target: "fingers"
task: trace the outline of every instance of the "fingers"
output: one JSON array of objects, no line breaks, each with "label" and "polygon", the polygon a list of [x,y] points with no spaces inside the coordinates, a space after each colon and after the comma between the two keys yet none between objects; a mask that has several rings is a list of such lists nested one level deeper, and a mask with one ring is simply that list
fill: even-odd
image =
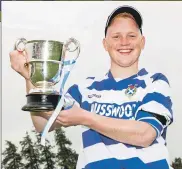
[{"label": "fingers", "polygon": [[30,59],[26,51],[23,51],[23,54],[25,58],[27,64],[30,60]]},{"label": "fingers", "polygon": [[29,60],[27,53],[25,51],[21,51],[13,50],[15,51],[11,51],[9,54],[11,60],[12,59],[17,57],[21,57],[25,59],[27,63]]},{"label": "fingers", "polygon": [[58,117],[55,122],[60,125],[65,127],[72,126],[72,125],[65,120],[59,117]]},{"label": "fingers", "polygon": [[25,52],[20,52],[22,51],[13,50],[15,51],[12,51],[9,53],[10,59],[11,68],[17,72],[26,79],[29,80],[30,77],[29,76],[28,67],[25,67],[25,65],[27,62],[27,56]]},{"label": "fingers", "polygon": [[24,52],[15,50],[14,50],[9,53],[10,57],[12,57],[20,55],[24,55]]},{"label": "fingers", "polygon": [[[70,120],[70,116],[68,116],[69,112],[68,114],[68,110],[62,110],[64,111],[60,111],[60,113],[56,119],[55,122],[61,125],[62,126],[67,127],[71,126],[75,126],[75,122],[71,119]],[[52,115],[52,112],[47,112],[46,115],[48,116],[48,120]]]},{"label": "fingers", "polygon": [[[63,119],[65,118],[62,118],[59,114],[55,121],[61,124],[65,123],[64,124],[67,122]],[[46,112],[46,117],[47,115],[48,119],[52,116],[53,112],[49,111],[51,112]]]},{"label": "fingers", "polygon": [[11,68],[18,72],[19,66],[17,63],[16,59],[19,54],[17,52],[19,51],[12,51],[12,53],[11,51],[9,55],[10,57]]}]

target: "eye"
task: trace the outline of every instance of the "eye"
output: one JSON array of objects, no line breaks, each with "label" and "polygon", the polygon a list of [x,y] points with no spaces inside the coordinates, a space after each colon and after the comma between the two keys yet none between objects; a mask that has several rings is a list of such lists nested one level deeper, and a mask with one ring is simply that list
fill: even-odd
[{"label": "eye", "polygon": [[119,37],[120,36],[116,35],[111,38],[115,39],[118,39]]},{"label": "eye", "polygon": [[137,36],[135,35],[129,35],[129,37],[134,38]]}]

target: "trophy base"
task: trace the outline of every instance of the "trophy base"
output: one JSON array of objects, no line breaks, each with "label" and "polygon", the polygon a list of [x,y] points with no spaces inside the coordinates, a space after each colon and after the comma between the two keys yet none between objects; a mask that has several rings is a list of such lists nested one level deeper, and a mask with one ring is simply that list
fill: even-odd
[{"label": "trophy base", "polygon": [[26,95],[27,99],[27,104],[24,106],[22,108],[23,111],[38,112],[40,112],[51,111],[55,109],[57,105],[59,100],[62,97],[58,94],[48,94],[38,93],[34,94],[33,93]]}]

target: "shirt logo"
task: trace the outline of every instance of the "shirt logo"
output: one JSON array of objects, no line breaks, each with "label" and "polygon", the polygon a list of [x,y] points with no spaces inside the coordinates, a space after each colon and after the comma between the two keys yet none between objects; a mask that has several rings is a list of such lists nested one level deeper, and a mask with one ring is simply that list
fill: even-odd
[{"label": "shirt logo", "polygon": [[136,103],[134,102],[129,103],[125,103],[121,105],[116,104],[104,103],[98,103],[96,102],[91,104],[91,112],[95,112],[95,113],[103,116],[112,117],[121,118],[130,119],[133,115],[133,114],[135,111],[136,107]]},{"label": "shirt logo", "polygon": [[128,87],[125,92],[125,95],[129,97],[130,97],[136,94],[137,90],[137,89],[136,85],[137,87],[136,83],[135,85],[130,84],[132,85],[128,85]]},{"label": "shirt logo", "polygon": [[101,98],[101,95],[93,94],[89,95],[88,94],[88,98],[94,98],[92,97]]}]

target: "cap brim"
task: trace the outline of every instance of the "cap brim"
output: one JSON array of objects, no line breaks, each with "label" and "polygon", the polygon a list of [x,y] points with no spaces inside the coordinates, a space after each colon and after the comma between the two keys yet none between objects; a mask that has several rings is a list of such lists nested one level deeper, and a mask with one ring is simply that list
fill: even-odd
[{"label": "cap brim", "polygon": [[106,32],[108,27],[111,23],[111,22],[115,16],[116,16],[121,13],[126,13],[124,12],[131,14],[134,18],[139,28],[141,29],[142,25],[142,17],[140,13],[135,9],[133,7],[127,6],[123,6],[119,7],[112,12],[108,18],[106,25],[106,29],[105,34]]}]

